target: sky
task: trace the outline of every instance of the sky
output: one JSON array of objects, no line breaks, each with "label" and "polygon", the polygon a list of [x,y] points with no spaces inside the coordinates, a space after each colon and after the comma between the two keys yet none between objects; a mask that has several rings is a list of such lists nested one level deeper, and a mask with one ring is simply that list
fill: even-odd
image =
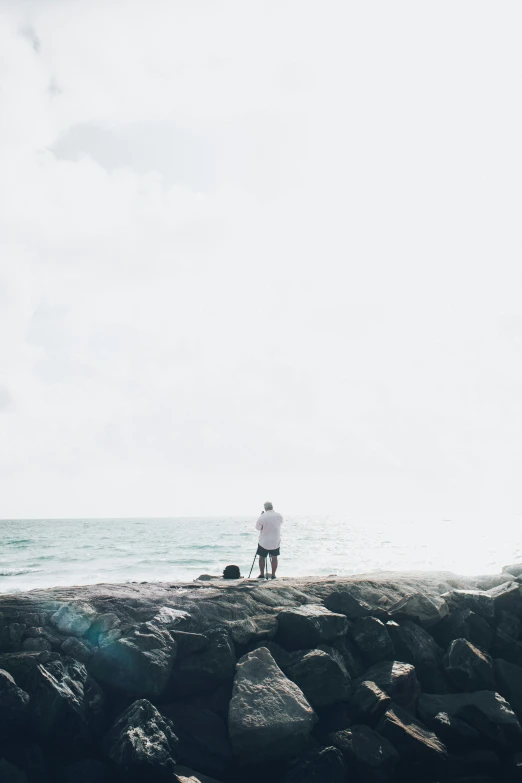
[{"label": "sky", "polygon": [[521,311],[522,51],[519,42],[522,8],[518,2],[352,2],[329,0],[0,0],[0,518],[184,516],[256,513],[267,499],[285,514],[343,513],[350,516],[480,513],[517,515],[522,512],[522,315]]}]

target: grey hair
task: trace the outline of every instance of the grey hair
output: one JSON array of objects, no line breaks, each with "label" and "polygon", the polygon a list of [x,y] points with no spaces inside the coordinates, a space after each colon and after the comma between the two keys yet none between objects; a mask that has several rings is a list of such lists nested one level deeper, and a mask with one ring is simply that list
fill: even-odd
[{"label": "grey hair", "polygon": [[273,510],[273,504],[270,502],[268,501],[264,503],[264,508],[266,511]]}]

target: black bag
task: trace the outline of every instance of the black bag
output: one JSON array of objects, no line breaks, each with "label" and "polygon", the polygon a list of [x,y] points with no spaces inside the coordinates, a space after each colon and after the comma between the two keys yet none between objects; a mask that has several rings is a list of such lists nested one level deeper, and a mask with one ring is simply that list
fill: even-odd
[{"label": "black bag", "polygon": [[223,579],[237,579],[241,578],[240,570],[237,565],[227,565],[223,572]]}]

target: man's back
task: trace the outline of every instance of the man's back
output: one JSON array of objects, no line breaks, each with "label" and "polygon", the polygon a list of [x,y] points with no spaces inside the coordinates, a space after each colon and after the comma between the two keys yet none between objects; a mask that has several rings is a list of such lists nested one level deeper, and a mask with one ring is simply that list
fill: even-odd
[{"label": "man's back", "polygon": [[256,528],[260,530],[259,543],[262,547],[268,550],[277,549],[280,545],[281,526],[283,521],[282,515],[273,510],[267,510],[259,518],[256,524]]}]

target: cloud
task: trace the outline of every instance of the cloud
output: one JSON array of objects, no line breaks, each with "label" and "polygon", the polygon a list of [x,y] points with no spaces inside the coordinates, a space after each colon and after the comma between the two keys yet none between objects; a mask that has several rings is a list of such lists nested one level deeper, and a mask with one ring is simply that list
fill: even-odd
[{"label": "cloud", "polygon": [[4,516],[188,514],[245,512],[267,495],[293,512],[342,510],[359,514],[422,509],[518,508],[522,326],[519,319],[518,186],[522,166],[520,109],[514,101],[521,56],[515,34],[517,9],[495,16],[475,5],[421,10],[411,2],[373,12],[344,4],[207,2],[143,3],[78,2],[6,3],[0,25],[0,252],[0,385],[4,388],[0,464]]}]

